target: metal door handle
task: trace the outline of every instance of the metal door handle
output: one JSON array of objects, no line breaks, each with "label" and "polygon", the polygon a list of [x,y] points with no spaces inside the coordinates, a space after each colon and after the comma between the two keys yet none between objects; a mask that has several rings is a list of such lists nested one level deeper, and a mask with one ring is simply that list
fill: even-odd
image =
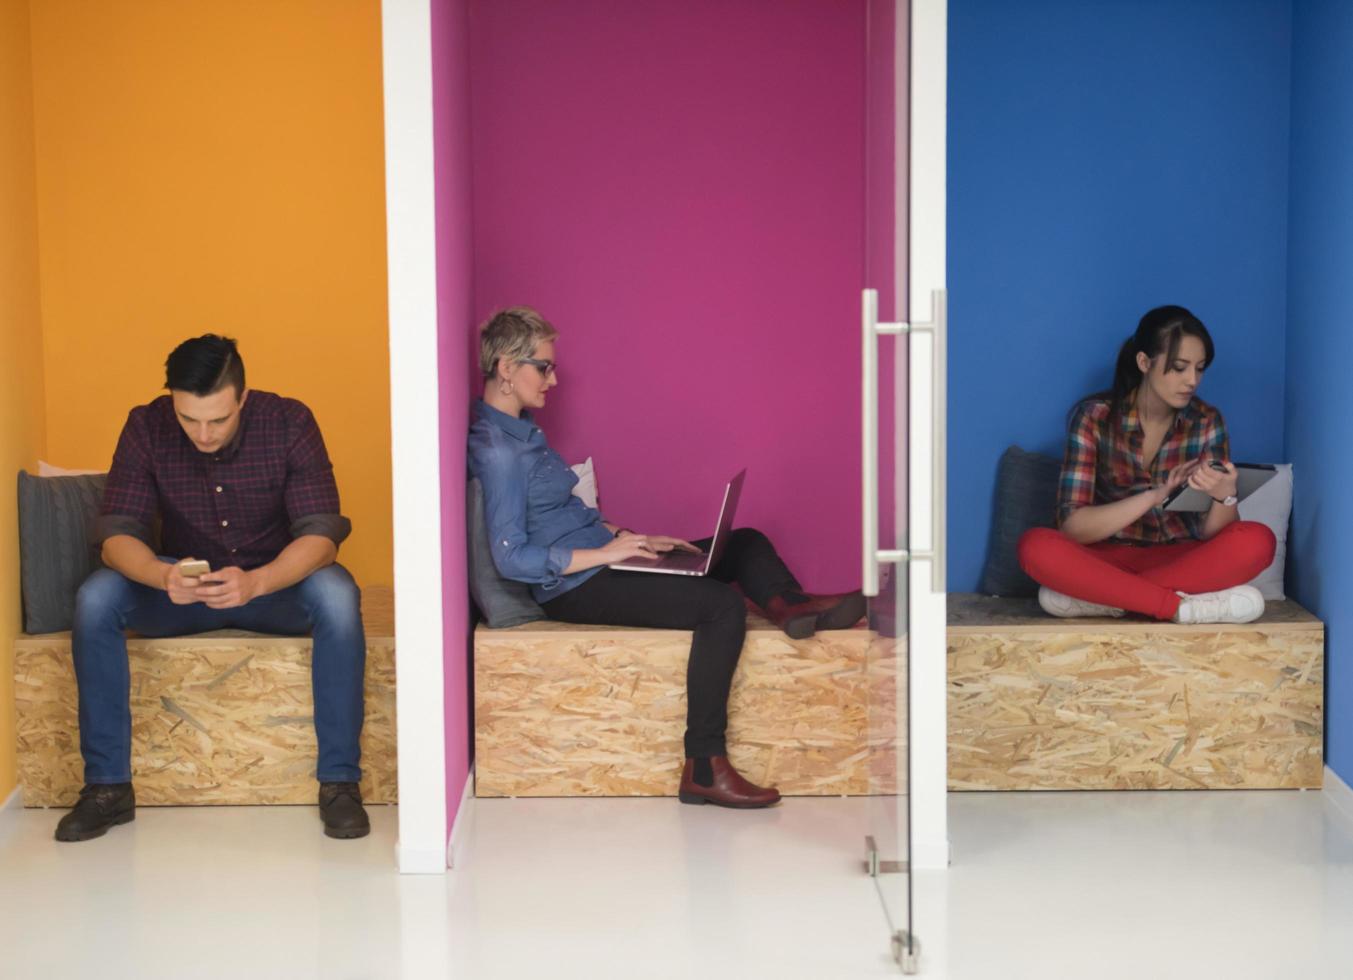
[{"label": "metal door handle", "polygon": [[[879,589],[879,565],[921,559],[930,560],[932,573],[932,591],[945,591],[945,497],[947,482],[945,469],[947,297],[946,290],[932,290],[932,317],[929,323],[879,323],[877,290],[865,289],[862,296],[862,375],[863,591],[866,596],[877,596]],[[932,333],[932,388],[934,428],[932,435],[932,548],[927,551],[880,549],[878,539],[878,336],[914,333],[927,332]]]}]

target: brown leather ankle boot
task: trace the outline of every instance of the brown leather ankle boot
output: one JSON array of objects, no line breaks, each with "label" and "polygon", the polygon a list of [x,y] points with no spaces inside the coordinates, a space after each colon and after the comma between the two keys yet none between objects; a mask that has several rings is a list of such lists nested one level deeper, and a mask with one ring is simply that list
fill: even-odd
[{"label": "brown leather ankle boot", "polygon": [[780,596],[771,599],[765,610],[771,620],[793,639],[804,639],[810,637],[818,630],[848,629],[856,624],[867,612],[862,592],[827,595],[808,595],[805,602],[791,603]]},{"label": "brown leather ankle boot", "polygon": [[[686,758],[678,796],[681,803],[689,804],[711,804],[735,808],[757,808],[769,806],[780,801],[780,793],[774,788],[765,788],[754,785],[742,777],[731,764],[726,756],[713,756],[708,758],[709,773],[698,774],[700,759]],[[697,781],[697,775],[703,775],[710,780],[710,785],[703,785]]]}]

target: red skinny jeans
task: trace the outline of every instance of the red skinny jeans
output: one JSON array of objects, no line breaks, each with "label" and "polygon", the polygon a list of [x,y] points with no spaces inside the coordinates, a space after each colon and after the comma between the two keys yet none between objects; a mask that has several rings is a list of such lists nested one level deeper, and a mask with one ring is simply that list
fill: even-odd
[{"label": "red skinny jeans", "polygon": [[1217,591],[1247,583],[1272,563],[1277,543],[1272,531],[1263,523],[1236,521],[1208,541],[1187,541],[1148,546],[1137,546],[1104,542],[1082,546],[1055,529],[1035,528],[1022,535],[1018,548],[1019,565],[1039,584],[1074,598],[1140,613],[1161,620],[1172,620],[1181,602],[1177,592],[1192,594]]}]

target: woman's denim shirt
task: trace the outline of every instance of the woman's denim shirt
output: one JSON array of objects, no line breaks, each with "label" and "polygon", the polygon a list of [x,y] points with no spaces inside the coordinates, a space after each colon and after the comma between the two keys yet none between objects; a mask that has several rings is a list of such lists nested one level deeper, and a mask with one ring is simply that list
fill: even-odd
[{"label": "woman's denim shirt", "polygon": [[487,529],[494,563],[502,577],[531,584],[535,601],[544,603],[578,586],[600,571],[600,566],[564,576],[563,571],[570,563],[574,549],[598,549],[614,539],[602,522],[600,513],[571,493],[578,479],[559,454],[550,449],[544,436],[527,412],[517,419],[478,400],[467,443],[471,474],[480,480],[484,494]]}]

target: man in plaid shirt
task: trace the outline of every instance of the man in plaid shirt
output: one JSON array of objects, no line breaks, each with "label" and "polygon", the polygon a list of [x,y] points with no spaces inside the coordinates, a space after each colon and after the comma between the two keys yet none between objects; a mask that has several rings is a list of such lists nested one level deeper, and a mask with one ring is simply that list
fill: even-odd
[{"label": "man in plaid shirt", "polygon": [[[359,590],[349,573],[335,560],[352,525],[341,513],[333,469],[313,414],[301,402],[245,387],[244,365],[233,340],[210,334],[181,343],[166,360],[166,394],[130,412],[109,472],[96,534],[106,568],[95,571],[79,590],[73,627],[73,654],[79,690],[79,724],[86,783],[76,807],[59,822],[55,837],[65,842],[91,839],[135,818],[131,765],[130,677],[124,630],[148,636],[172,636],[228,628],[289,635],[313,634],[312,676],[318,756],[319,803],[326,835],[342,838],[364,837],[370,829],[358,789],[365,650]],[[198,574],[189,561],[206,561],[210,571]],[[160,545],[156,552],[153,529],[158,518]]]}]

